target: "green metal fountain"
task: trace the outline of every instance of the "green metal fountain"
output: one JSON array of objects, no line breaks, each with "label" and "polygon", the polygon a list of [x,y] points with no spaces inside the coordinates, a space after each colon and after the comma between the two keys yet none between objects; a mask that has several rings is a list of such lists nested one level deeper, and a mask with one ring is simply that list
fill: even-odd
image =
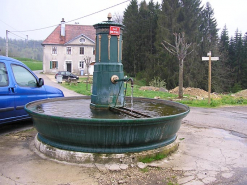
[{"label": "green metal fountain", "polygon": [[[99,153],[104,154],[111,154],[134,153],[152,150],[167,146],[175,141],[177,137],[176,134],[180,127],[181,121],[189,112],[189,108],[185,105],[170,101],[144,98],[131,98],[125,96],[124,84],[130,81],[133,88],[133,79],[124,77],[122,61],[122,44],[123,46],[122,33],[125,27],[118,23],[111,21],[111,16],[108,16],[108,20],[94,25],[96,32],[96,62],[94,68],[92,93],[91,97],[84,96],[78,97],[69,97],[44,100],[32,102],[26,105],[25,108],[32,118],[34,125],[38,132],[35,142],[40,143],[36,147],[41,151],[41,145],[49,146],[46,154],[51,152],[50,147],[68,152]],[[126,105],[130,103],[130,108]]]},{"label": "green metal fountain", "polygon": [[124,107],[124,95],[123,90],[125,89],[120,87],[120,83],[117,83],[115,80],[124,79],[123,67],[122,62],[122,47],[123,41],[122,39],[123,25],[114,22],[110,20],[112,15],[108,15],[108,21],[107,21],[94,25],[94,27],[96,30],[96,64],[94,65],[93,84],[93,90],[91,98],[91,108],[109,108],[109,106],[113,106]]}]

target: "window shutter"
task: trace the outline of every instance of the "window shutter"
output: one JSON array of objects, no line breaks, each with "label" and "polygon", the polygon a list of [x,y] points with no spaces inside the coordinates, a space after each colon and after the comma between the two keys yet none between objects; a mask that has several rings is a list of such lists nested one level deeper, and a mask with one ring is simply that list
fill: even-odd
[{"label": "window shutter", "polygon": [[56,61],[56,69],[58,69],[58,61]]},{"label": "window shutter", "polygon": [[52,69],[52,61],[50,61],[50,69]]}]

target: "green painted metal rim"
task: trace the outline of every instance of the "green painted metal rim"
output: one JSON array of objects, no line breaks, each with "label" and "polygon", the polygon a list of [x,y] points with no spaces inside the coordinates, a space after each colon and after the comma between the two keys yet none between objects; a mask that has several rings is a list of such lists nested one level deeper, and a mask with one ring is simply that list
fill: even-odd
[{"label": "green painted metal rim", "polygon": [[[81,124],[81,121],[86,121],[93,125],[100,125],[108,123],[109,125],[113,123],[121,125],[125,124],[129,124],[134,125],[132,124],[142,125],[159,124],[159,122],[162,122],[170,120],[179,120],[185,117],[190,111],[189,107],[180,103],[168,101],[166,100],[161,100],[146,98],[138,98],[134,97],[134,103],[136,101],[135,100],[140,101],[142,100],[146,102],[147,101],[161,102],[161,103],[165,102],[167,106],[168,105],[175,106],[173,105],[179,106],[179,107],[184,109],[186,111],[181,113],[173,115],[150,118],[145,118],[125,119],[108,119],[88,118],[79,118],[61,117],[57,116],[49,115],[49,118],[56,120],[70,121],[71,119],[75,123]],[[46,119],[47,115],[45,114],[37,113],[32,111],[28,109],[28,105],[29,106],[33,104],[37,104],[49,102],[60,101],[72,100],[81,99],[91,99],[91,96],[75,96],[73,97],[69,97],[57,98],[42,100],[31,102],[25,105],[25,110],[29,113],[30,113],[32,117],[37,117]],[[127,100],[130,97],[126,97]]]},{"label": "green painted metal rim", "polygon": [[123,153],[131,153],[140,152],[148,150],[150,150],[166,146],[172,143],[176,140],[177,137],[176,134],[169,138],[163,141],[158,143],[150,144],[144,146],[140,146],[136,147],[136,146],[133,147],[129,146],[125,148],[121,147],[113,147],[109,148],[103,147],[96,148],[81,146],[75,146],[63,144],[53,141],[50,140],[44,137],[43,137],[39,132],[37,137],[39,141],[43,142],[43,143],[54,147],[57,148],[70,151],[84,152],[87,153],[106,153],[110,154],[110,153],[114,154]]},{"label": "green painted metal rim", "polygon": [[124,26],[124,25],[121,24],[113,21],[104,21],[93,25],[95,29],[108,27],[109,29],[109,26],[117,26],[121,27],[122,30]]}]

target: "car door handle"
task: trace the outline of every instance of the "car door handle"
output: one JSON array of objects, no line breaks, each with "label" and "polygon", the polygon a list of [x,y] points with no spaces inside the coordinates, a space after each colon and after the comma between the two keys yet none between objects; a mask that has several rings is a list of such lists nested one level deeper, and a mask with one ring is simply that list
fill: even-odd
[{"label": "car door handle", "polygon": [[9,92],[14,93],[15,93],[15,87],[10,87],[9,90]]}]

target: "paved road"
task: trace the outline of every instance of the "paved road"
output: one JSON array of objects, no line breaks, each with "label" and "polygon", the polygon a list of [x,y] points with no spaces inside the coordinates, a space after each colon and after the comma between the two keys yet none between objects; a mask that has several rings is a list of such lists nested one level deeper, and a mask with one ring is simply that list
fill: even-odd
[{"label": "paved road", "polygon": [[34,71],[34,72],[39,78],[43,78],[44,80],[44,84],[47,85],[55,87],[63,91],[65,97],[72,96],[82,96],[82,95],[70,90],[66,88],[65,88],[56,82],[56,80],[54,76],[55,75],[46,75],[41,72],[43,71]]},{"label": "paved road", "polygon": [[211,108],[212,109],[206,108],[197,108],[191,107],[191,111],[187,117],[184,120],[186,123],[191,125],[198,126],[224,129],[225,130],[232,131],[233,134],[238,134],[238,136],[246,137],[247,139],[247,106],[235,106],[233,107]]}]

